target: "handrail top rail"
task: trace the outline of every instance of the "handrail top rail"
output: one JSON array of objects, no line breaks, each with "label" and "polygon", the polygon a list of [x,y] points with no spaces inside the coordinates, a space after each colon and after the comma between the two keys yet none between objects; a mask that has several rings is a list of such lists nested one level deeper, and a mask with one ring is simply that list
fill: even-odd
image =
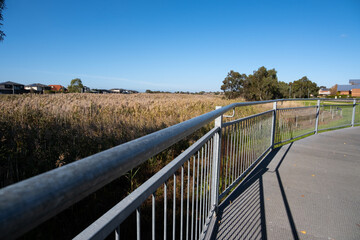
[{"label": "handrail top rail", "polygon": [[280,99],[250,102],[244,102],[234,103],[191,119],[117,146],[58,168],[6,187],[0,190],[0,238],[5,237],[15,238],[19,236],[72,205],[141,164],[151,157],[166,149],[212,121],[219,116],[237,107],[288,101],[311,101],[315,100],[348,101],[356,99],[297,98],[299,99]]}]

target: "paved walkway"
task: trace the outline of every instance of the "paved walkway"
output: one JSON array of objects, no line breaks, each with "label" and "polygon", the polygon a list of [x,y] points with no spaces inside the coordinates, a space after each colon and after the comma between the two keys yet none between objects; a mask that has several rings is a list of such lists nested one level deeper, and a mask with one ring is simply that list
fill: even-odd
[{"label": "paved walkway", "polygon": [[284,146],[273,151],[251,175],[246,182],[242,183],[224,202],[220,207],[219,215],[220,219],[215,229],[215,239],[269,239],[273,240],[288,239],[324,239],[329,240],[352,239],[356,240],[360,239],[360,127],[355,127],[323,133],[306,138]]}]

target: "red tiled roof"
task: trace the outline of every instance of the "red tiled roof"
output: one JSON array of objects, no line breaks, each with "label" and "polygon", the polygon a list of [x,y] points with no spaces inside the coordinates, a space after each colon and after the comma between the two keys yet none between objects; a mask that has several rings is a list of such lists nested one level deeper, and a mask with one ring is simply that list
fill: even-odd
[{"label": "red tiled roof", "polygon": [[56,91],[60,91],[66,88],[61,85],[49,85],[51,88],[51,90]]}]

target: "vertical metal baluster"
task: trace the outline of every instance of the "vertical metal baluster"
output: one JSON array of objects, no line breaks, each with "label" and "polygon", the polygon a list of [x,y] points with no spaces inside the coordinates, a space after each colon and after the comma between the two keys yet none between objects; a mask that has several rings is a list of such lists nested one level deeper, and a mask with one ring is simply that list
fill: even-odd
[{"label": "vertical metal baluster", "polygon": [[238,162],[237,173],[237,177],[241,176],[240,175],[241,163],[241,155],[242,151],[241,153],[242,141],[242,134],[241,129],[242,131],[241,124],[239,121],[238,126],[239,135],[238,150]]},{"label": "vertical metal baluster", "polygon": [[254,162],[257,158],[257,136],[258,132],[257,134],[258,131],[257,126],[258,128],[257,119],[258,118],[254,118],[254,144],[253,142],[254,148]]},{"label": "vertical metal baluster", "polygon": [[257,143],[258,139],[258,118],[256,118],[258,117],[254,118],[254,144],[253,142],[254,148],[254,160],[256,160],[258,155],[258,141]]},{"label": "vertical metal baluster", "polygon": [[234,137],[233,148],[233,152],[232,169],[232,184],[235,181],[236,177],[236,157],[237,141],[237,126],[235,122],[234,127]]},{"label": "vertical metal baluster", "polygon": [[227,177],[228,173],[229,157],[229,137],[230,139],[229,134],[229,126],[225,128],[227,128],[227,147],[226,145],[227,149],[226,156],[225,156],[226,158],[226,162],[225,175],[224,179],[225,183],[224,187],[225,186],[224,190],[226,189],[228,185],[228,180],[227,182],[228,178]]},{"label": "vertical metal baluster", "polygon": [[264,135],[263,129],[264,131],[265,114],[260,120],[258,128],[258,132],[259,136],[258,137],[260,145],[259,150],[259,155],[258,153],[259,157],[261,154],[265,149],[264,141],[263,141],[265,136]]},{"label": "vertical metal baluster", "polygon": [[261,147],[259,149],[259,156],[265,149],[265,144],[264,140],[266,136],[265,137],[264,132],[265,126],[264,128],[266,121],[266,116],[264,115],[260,120],[259,126],[258,130],[259,128],[259,140],[262,140],[258,142],[262,143],[261,144]]},{"label": "vertical metal baluster", "polygon": [[164,185],[164,240],[168,239],[167,238],[167,182],[165,182]]},{"label": "vertical metal baluster", "polygon": [[176,224],[175,226],[176,222],[176,174],[174,174],[173,177],[173,182],[174,180],[173,187],[173,230],[172,237],[173,235],[173,240],[175,240],[175,232]]},{"label": "vertical metal baluster", "polygon": [[183,187],[184,183],[183,185],[184,179],[184,165],[182,165],[181,170],[181,203],[180,220],[180,240],[184,239],[183,238],[183,194],[184,196],[183,191]]},{"label": "vertical metal baluster", "polygon": [[258,154],[262,154],[266,148],[265,142],[264,139],[266,139],[265,131],[266,127],[266,116],[265,114],[261,120],[261,122],[259,128],[259,135],[260,133],[259,139],[261,139],[261,144],[260,153]]},{"label": "vertical metal baluster", "polygon": [[206,142],[205,147],[203,145],[201,156],[201,169],[200,182],[199,205],[199,238],[201,233],[202,227],[202,217],[203,207],[202,209],[203,203],[203,183],[204,165],[204,149],[206,155],[206,147],[207,143]]},{"label": "vertical metal baluster", "polygon": [[195,223],[195,240],[197,239],[197,235],[198,219],[198,211],[199,199],[198,201],[199,197],[199,169],[200,165],[199,167],[200,157],[200,153],[198,150],[197,166],[198,164],[197,169],[197,177],[196,186],[197,184],[196,191],[196,206]]},{"label": "vertical metal baluster", "polygon": [[206,179],[207,171],[206,173],[207,167],[207,161],[209,150],[209,140],[208,143],[206,147],[204,159],[204,167],[203,165],[204,171],[203,169],[204,173],[203,188],[203,196],[202,207],[202,211],[201,224],[203,230],[203,221],[205,213],[205,208],[206,196],[205,191],[206,193]]},{"label": "vertical metal baluster", "polygon": [[250,129],[250,125],[249,127],[250,123],[249,120],[250,119],[246,120],[247,128],[246,127],[247,131],[247,162],[246,169],[248,169],[250,161],[251,154],[250,153],[250,136],[251,134]]},{"label": "vertical metal baluster", "polygon": [[279,138],[278,137],[277,142],[281,142],[283,138],[286,131],[284,126],[286,125],[287,119],[285,118],[285,114],[281,114],[283,113],[283,110],[279,110],[278,113],[278,119],[281,119],[281,122],[279,122],[279,132],[278,130]]},{"label": "vertical metal baluster", "polygon": [[234,129],[233,125],[229,126],[231,127],[231,131],[230,146],[230,151],[229,166],[229,183],[227,184],[231,185],[231,176],[232,160],[232,153],[233,143],[232,145],[233,139],[233,127]]},{"label": "vertical metal baluster", "polygon": [[237,122],[236,124],[236,140],[235,151],[236,149],[235,157],[236,155],[235,160],[234,176],[235,179],[237,179],[237,175],[238,159],[238,155],[239,151],[238,153],[239,139],[239,126]]},{"label": "vertical metal baluster", "polygon": [[243,165],[243,164],[242,160],[243,161],[242,157],[243,151],[242,152],[243,142],[243,134],[242,130],[243,130],[242,126],[242,122],[239,122],[240,139],[240,147],[239,145],[240,150],[239,157],[239,161],[238,176],[242,175],[241,174],[242,169]]},{"label": "vertical metal baluster", "polygon": [[260,146],[262,147],[259,147],[259,157],[265,149],[264,138],[265,140],[264,130],[265,118],[265,114],[260,120],[258,131],[259,131],[259,141],[261,145]]},{"label": "vertical metal baluster", "polygon": [[[207,183],[208,181],[207,193],[208,197],[207,198],[207,206],[206,210],[207,210],[206,218],[207,218],[209,210],[209,208],[211,200],[211,190],[210,192],[211,186],[211,167],[213,156],[213,152],[214,136],[211,138],[210,145],[210,153],[208,161],[208,178]],[[220,165],[219,166],[220,168]]]},{"label": "vertical metal baluster", "polygon": [[137,208],[136,211],[136,216],[137,232],[137,240],[140,240],[141,236],[140,235],[141,231],[140,226],[140,208]]},{"label": "vertical metal baluster", "polygon": [[208,175],[208,161],[210,154],[210,145],[211,143],[209,139],[207,147],[207,155],[205,159],[205,166],[204,173],[205,171],[204,178],[204,207],[203,205],[204,211],[202,212],[204,212],[202,220],[202,225],[204,225],[204,219],[206,215],[207,203],[207,193],[208,181],[207,183]]},{"label": "vertical metal baluster", "polygon": [[241,165],[241,155],[242,151],[241,153],[242,141],[242,135],[241,130],[242,130],[241,126],[241,122],[238,123],[239,131],[239,147],[238,145],[239,150],[238,163],[237,172],[237,176],[240,177]]},{"label": "vertical metal baluster", "polygon": [[286,137],[287,133],[288,125],[290,124],[288,114],[287,116],[286,111],[282,110],[279,110],[279,118],[283,118],[282,123],[282,130],[281,139],[278,140],[280,141],[284,141],[282,140]]},{"label": "vertical metal baluster", "polygon": [[[278,110],[277,117],[279,119],[279,123],[278,136],[277,142],[281,142],[286,131],[286,127],[285,127],[288,120],[284,111],[282,110]],[[272,124],[268,123],[270,127],[270,125]],[[271,131],[271,130],[272,129],[268,130]],[[281,118],[281,123],[280,121]],[[270,141],[271,143],[271,140]]]},{"label": "vertical metal baluster", "polygon": [[260,139],[261,140],[260,136],[261,132],[261,117],[258,117],[256,121],[256,127],[255,125],[256,131],[256,160],[260,154],[261,143]]},{"label": "vertical metal baluster", "polygon": [[243,172],[244,164],[244,125],[243,121],[240,122],[241,130],[241,156],[240,154],[241,161],[240,176]]},{"label": "vertical metal baluster", "polygon": [[207,162],[207,168],[206,183],[206,187],[205,192],[206,196],[205,207],[204,224],[206,219],[208,211],[208,202],[209,198],[208,191],[210,186],[209,183],[209,179],[210,171],[209,173],[210,165],[211,154],[212,146],[212,142],[213,136],[209,141],[209,148],[208,153],[209,151]]},{"label": "vertical metal baluster", "polygon": [[233,150],[231,162],[231,183],[233,183],[235,179],[234,173],[235,169],[235,155],[236,151],[235,153],[236,147],[236,126],[234,123],[233,127],[234,126],[233,132],[234,136],[233,143],[232,141]]},{"label": "vertical metal baluster", "polygon": [[155,240],[155,218],[156,220],[155,211],[155,193],[153,193],[152,196],[152,240]]},{"label": "vertical metal baluster", "polygon": [[243,121],[244,127],[244,167],[243,171],[245,172],[247,167],[247,125],[246,120]]},{"label": "vertical metal baluster", "polygon": [[120,224],[115,230],[115,240],[120,240]]},{"label": "vertical metal baluster", "polygon": [[234,124],[234,133],[233,150],[232,167],[232,184],[235,181],[236,177],[236,156],[237,140],[237,126],[238,125]]},{"label": "vertical metal baluster", "polygon": [[190,185],[190,164],[191,162],[189,158],[188,163],[188,169],[187,174],[188,172],[187,179],[188,179],[187,182],[187,209],[186,213],[187,211],[186,226],[186,240],[188,240],[189,236],[189,201],[190,195],[189,197]]},{"label": "vertical metal baluster", "polygon": [[353,102],[352,116],[351,125],[353,128],[355,126],[355,122],[356,108],[356,99],[354,99]]},{"label": "vertical metal baluster", "polygon": [[252,128],[252,119],[249,119],[249,163],[248,168],[251,164],[253,156],[252,149],[252,139],[253,135]]},{"label": "vertical metal baluster", "polygon": [[211,190],[211,165],[213,157],[213,147],[214,135],[210,140],[210,152],[208,162],[208,168],[207,185],[207,198],[206,207],[207,205],[206,212],[206,216],[205,220],[208,216],[210,203],[211,199],[211,194],[210,196]]},{"label": "vertical metal baluster", "polygon": [[251,123],[252,127],[252,163],[254,162],[256,157],[255,149],[255,145],[256,137],[255,120],[253,117],[252,121],[252,125]]},{"label": "vertical metal baluster", "polygon": [[196,161],[196,156],[194,156],[193,159],[193,173],[192,180],[193,178],[192,183],[192,211],[191,216],[192,220],[190,221],[192,221],[191,226],[191,240],[193,240],[194,234],[193,229],[194,231],[194,211],[195,207],[194,203],[195,195],[195,179],[196,175],[195,177]]},{"label": "vertical metal baluster", "polygon": [[270,144],[271,142],[271,125],[272,121],[271,114],[269,118],[268,117],[267,126],[267,133],[269,141]]},{"label": "vertical metal baluster", "polygon": [[[290,130],[291,129],[292,129],[292,126],[290,121],[288,121],[288,124],[286,126],[286,132],[287,134],[286,137],[282,140],[289,139],[291,135]],[[288,113],[288,115],[292,116],[293,115],[289,114],[290,112],[291,111],[287,110],[282,112],[285,113],[283,114]],[[291,127],[290,126],[291,124]]]},{"label": "vertical metal baluster", "polygon": [[318,132],[319,119],[320,107],[320,100],[317,101],[316,113],[315,128],[315,134],[319,133]]},{"label": "vertical metal baluster", "polygon": [[225,139],[226,133],[226,128],[222,128],[222,132],[221,133],[222,138],[221,141],[222,141],[221,145],[224,148],[220,149],[220,161],[223,161],[218,164],[220,164],[219,167],[221,167],[219,180],[219,184],[220,194],[224,189],[225,164],[226,156],[225,146],[226,138]]}]

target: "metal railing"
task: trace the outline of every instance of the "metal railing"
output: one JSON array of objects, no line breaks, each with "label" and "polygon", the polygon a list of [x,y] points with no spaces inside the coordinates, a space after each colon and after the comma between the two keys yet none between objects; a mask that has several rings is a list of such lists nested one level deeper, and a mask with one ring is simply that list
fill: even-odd
[{"label": "metal railing", "polygon": [[[155,239],[162,238],[203,239],[209,236],[216,217],[217,208],[222,199],[277,145],[324,130],[354,125],[360,123],[360,116],[359,104],[354,100],[349,104],[342,100],[326,99],[283,99],[264,101],[237,103],[218,108],[211,112],[94,155],[7,187],[0,190],[0,238],[9,239],[18,237],[117,178],[214,120],[215,124],[214,128],[102,216],[78,235],[74,239],[103,239],[113,232],[116,239],[121,239],[121,224],[135,214],[135,225],[137,240],[143,237]],[[223,114],[240,107],[273,102],[273,109],[261,113],[227,122],[223,122]],[[151,209],[147,224],[151,225],[151,235],[142,236],[142,209]],[[277,102],[305,101],[309,106],[278,108]],[[163,216],[159,218],[159,210]]]}]

